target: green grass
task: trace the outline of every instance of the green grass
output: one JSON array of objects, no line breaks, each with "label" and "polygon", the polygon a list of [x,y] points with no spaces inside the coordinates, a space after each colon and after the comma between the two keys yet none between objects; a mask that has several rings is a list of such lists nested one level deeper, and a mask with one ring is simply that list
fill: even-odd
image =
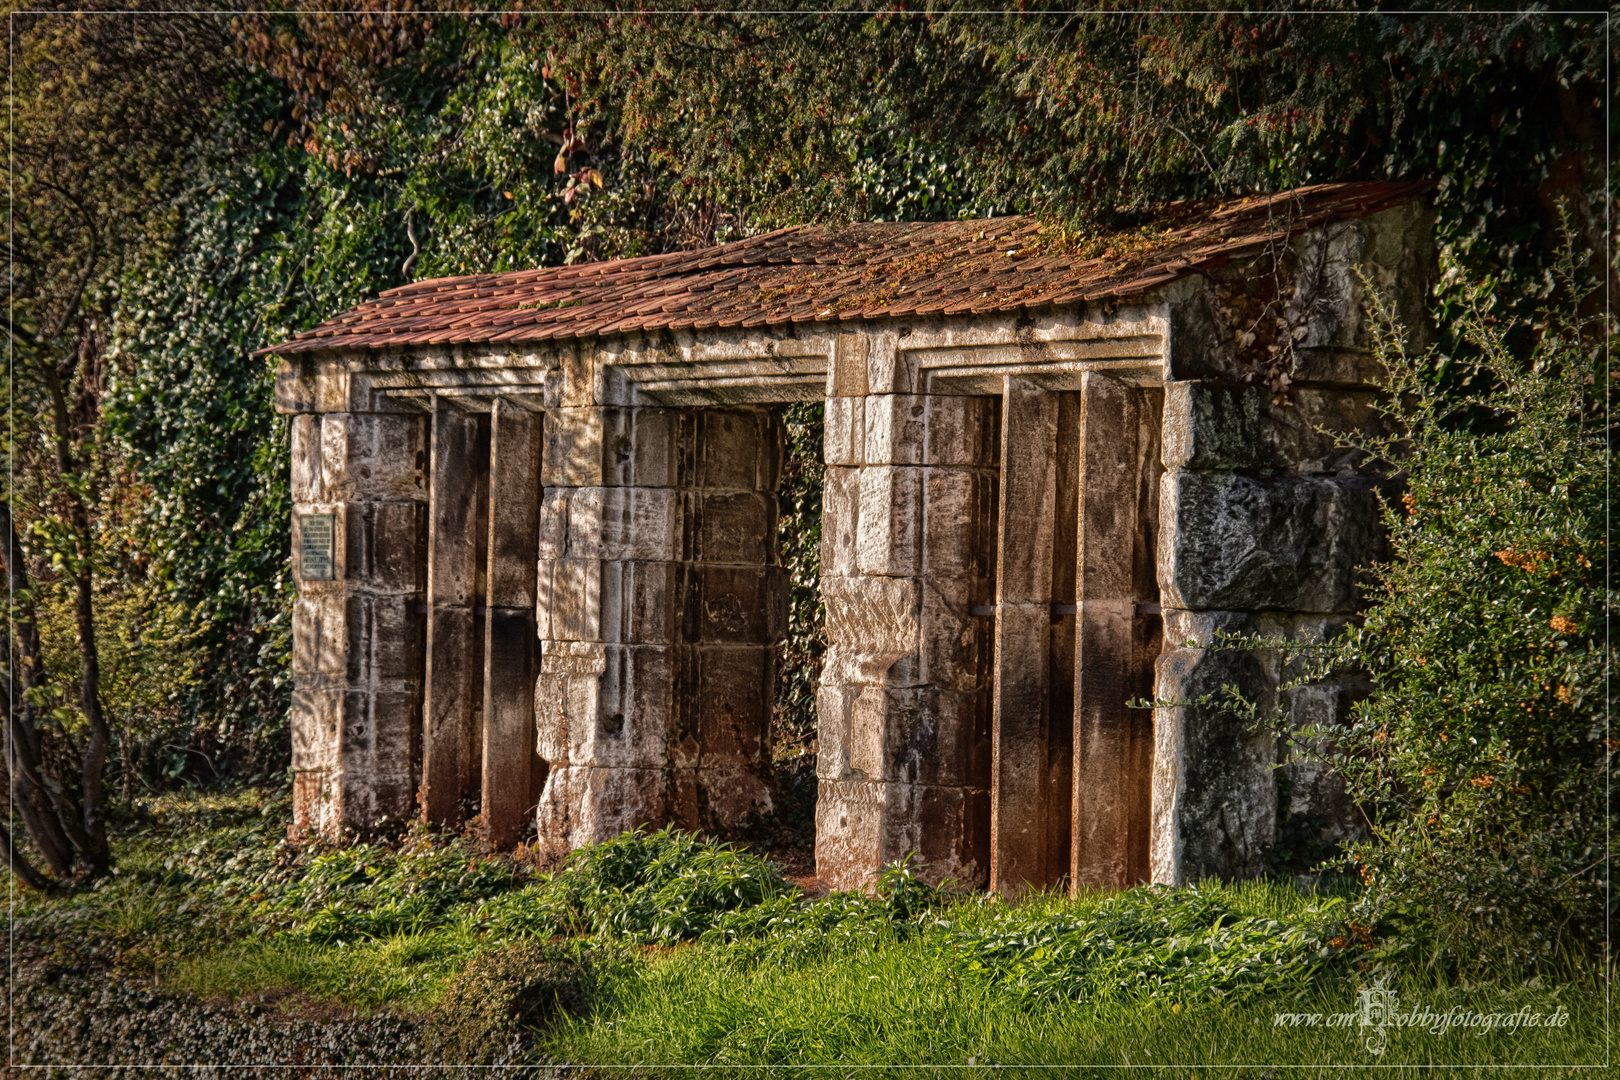
[{"label": "green grass", "polygon": [[[1223,1075],[1263,1075],[1268,1067],[1310,1068],[1312,1076],[1346,1074],[1363,1066],[1597,1065],[1603,1061],[1603,1007],[1598,994],[1567,988],[1456,988],[1424,975],[1409,960],[1385,963],[1400,1007],[1424,1003],[1440,1013],[1456,1005],[1482,1012],[1566,1008],[1567,1027],[1506,1033],[1393,1031],[1382,1056],[1367,1051],[1360,1026],[1329,1028],[1328,1015],[1357,1011],[1357,985],[1367,980],[1350,962],[1319,964],[1311,942],[1272,954],[1266,971],[1247,971],[1218,947],[1270,925],[1273,944],[1334,922],[1335,897],[1305,897],[1291,886],[1254,882],[1180,892],[1141,890],[1111,897],[1037,898],[1016,906],[973,897],[934,911],[907,935],[890,931],[810,953],[785,943],[791,933],[743,947],[706,942],[652,960],[620,977],[606,1003],[590,1016],[564,1024],[553,1037],[552,1052],[564,1059],[617,1067],[702,1066],[721,1075],[756,1075],[779,1069],[805,1077],[862,1075],[977,1074],[980,1066],[1051,1066],[1055,1075],[1128,1066],[1179,1076],[1214,1067]],[[1094,951],[1054,948],[1053,925],[1110,930]],[[1278,1013],[1322,1013],[1320,1028],[1277,1027]],[[1008,939],[1028,943],[1020,958],[993,964]],[[1221,924],[1217,930],[1185,933],[1199,919]],[[1565,1075],[1554,1067],[1529,1070],[1532,1075]]]},{"label": "green grass", "polygon": [[[1307,896],[1291,885],[1259,882],[1001,902],[981,895],[947,896],[895,868],[869,897],[843,893],[812,902],[799,897],[767,862],[680,834],[628,835],[578,854],[559,874],[534,875],[508,859],[481,857],[459,841],[417,836],[399,843],[296,850],[284,846],[286,799],[195,793],[149,802],[120,832],[119,874],[61,899],[19,896],[14,937],[22,953],[98,963],[202,998],[313,1002],[438,1018],[454,999],[461,1014],[480,1001],[520,1002],[558,1020],[529,1039],[558,1059],[658,1073],[662,1066],[696,1066],[739,1077],[782,1068],[803,1076],[986,1072],[990,1066],[1051,1066],[1064,1076],[1130,1066],[1171,1075],[1264,1076],[1271,1066],[1327,1076],[1373,1064],[1384,1068],[1530,1066],[1529,1075],[1559,1075],[1603,1060],[1603,1000],[1591,987],[1530,985],[1503,972],[1493,986],[1459,986],[1423,969],[1412,942],[1368,953],[1346,927],[1353,890]],[[1361,1027],[1277,1027],[1276,1013],[1349,1014],[1374,974],[1390,978],[1399,1004],[1495,1011],[1567,1009],[1566,1027],[1504,1032],[1394,1030],[1382,1057],[1367,1051]],[[549,1012],[515,973],[529,969],[535,941],[568,939],[545,954],[553,968],[538,985],[589,987],[584,1006]]]},{"label": "green grass", "polygon": [[[613,1066],[704,1065],[736,1076],[783,1068],[800,1077],[845,1076],[850,1065],[894,1067],[863,1071],[862,1075],[915,1076],[916,1066],[1047,1065],[1056,1067],[1157,1066],[1177,1076],[1192,1068],[1246,1066],[1257,1076],[1268,1066],[1316,1066],[1327,1076],[1365,1065],[1595,1065],[1603,1062],[1603,1002],[1593,995],[1531,991],[1508,993],[1408,986],[1401,1003],[1458,1004],[1483,1011],[1522,1003],[1549,1010],[1562,1000],[1572,1017],[1564,1029],[1479,1036],[1456,1030],[1442,1038],[1418,1031],[1397,1031],[1381,1057],[1367,1051],[1360,1027],[1316,1030],[1273,1026],[1277,1011],[1334,1013],[1355,1011],[1354,991],[1309,992],[1296,999],[1206,1000],[1188,1003],[1151,999],[1087,1002],[1031,999],[951,970],[919,942],[792,968],[742,965],[715,948],[693,948],[653,963],[619,986],[611,1007],[561,1029],[552,1048],[563,1059]],[[1550,1067],[1536,1075],[1566,1075]]]},{"label": "green grass", "polygon": [[1275,1028],[1272,1015],[1285,1012],[1354,1012],[1354,991],[1313,992],[1288,1002],[1262,998],[1236,1002],[1102,1001],[1034,1001],[952,972],[917,944],[795,968],[739,967],[713,949],[691,949],[655,963],[620,988],[612,1008],[561,1030],[553,1047],[564,1059],[604,1065],[708,1065],[743,1076],[764,1069],[789,1069],[805,1077],[842,1077],[852,1065],[894,1065],[893,1075],[913,1075],[916,1065],[1154,1065],[1169,1070],[1248,1064],[1255,1076],[1267,1065],[1316,1065],[1328,1075],[1362,1065],[1594,1065],[1602,1063],[1602,1001],[1593,995],[1524,991],[1518,994],[1408,986],[1400,1001],[1486,1010],[1525,1004],[1549,1010],[1562,1000],[1571,1016],[1568,1028],[1477,1036],[1464,1030],[1437,1037],[1423,1031],[1397,1031],[1380,1058],[1365,1049],[1361,1028]]},{"label": "green grass", "polygon": [[283,935],[248,941],[180,960],[163,972],[163,985],[205,998],[237,998],[291,991],[313,999],[337,1002],[363,1011],[380,1008],[406,1012],[425,1012],[437,1002],[455,975],[485,946],[472,936],[462,932],[440,930],[417,934],[405,934],[349,945],[320,945]]}]

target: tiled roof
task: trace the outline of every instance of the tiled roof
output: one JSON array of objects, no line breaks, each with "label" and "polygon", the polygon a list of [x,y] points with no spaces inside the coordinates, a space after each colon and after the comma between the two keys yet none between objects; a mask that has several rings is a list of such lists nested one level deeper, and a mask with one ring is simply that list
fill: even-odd
[{"label": "tiled roof", "polygon": [[1259,253],[1264,246],[1326,221],[1362,216],[1411,197],[1428,185],[1422,181],[1327,184],[1242,201],[1174,204],[1164,210],[1158,229],[1127,233],[1082,247],[1032,218],[1012,217],[932,223],[868,223],[835,228],[802,225],[696,251],[497,274],[439,278],[402,285],[264,352],[280,353],[456,343],[525,344],[660,329],[704,330],[837,320],[1002,312],[1131,297],[1198,270]]}]

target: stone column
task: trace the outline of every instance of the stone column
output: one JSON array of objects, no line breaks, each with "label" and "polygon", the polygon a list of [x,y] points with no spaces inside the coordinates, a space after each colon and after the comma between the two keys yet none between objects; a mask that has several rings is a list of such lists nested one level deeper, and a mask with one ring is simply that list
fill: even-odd
[{"label": "stone column", "polygon": [[1152,656],[1157,653],[1158,591],[1152,558],[1158,476],[1158,413],[1151,390],[1133,389],[1103,374],[1089,371],[1083,378],[1080,447],[1080,498],[1077,576],[1079,584],[1074,676],[1075,731],[1071,880],[1072,888],[1124,888],[1147,880],[1150,774],[1152,756],[1152,713],[1126,708],[1127,700],[1152,696]]},{"label": "stone column", "polygon": [[412,815],[419,752],[423,625],[417,610],[424,600],[427,496],[427,417],[422,414],[349,411],[351,406],[376,407],[364,393],[351,402],[346,369],[333,364],[311,386],[308,403],[317,409],[291,416],[294,571],[299,584],[293,619],[294,685],[291,720],[294,779],[294,834],[336,835],[345,827],[368,828],[384,819],[400,820]]},{"label": "stone column", "polygon": [[435,394],[432,421],[432,465],[427,578],[428,605],[421,806],[424,820],[441,826],[459,823],[461,796],[480,791],[482,755],[483,629],[476,621],[475,609],[484,604],[482,572],[488,553],[479,547],[486,541],[489,462],[489,417],[465,412]]},{"label": "stone column", "polygon": [[[1188,703],[1231,683],[1264,709],[1279,704],[1292,723],[1342,715],[1361,687],[1357,680],[1336,674],[1279,702],[1277,658],[1264,652],[1209,648],[1218,632],[1320,641],[1338,632],[1356,614],[1362,568],[1388,554],[1379,512],[1379,480],[1356,473],[1357,456],[1320,429],[1347,431],[1374,425],[1372,391],[1323,390],[1300,378],[1291,404],[1279,405],[1262,389],[1181,380],[1165,386],[1158,572],[1163,598],[1166,647],[1156,666],[1155,698],[1176,704],[1156,712],[1152,800],[1151,877],[1175,885],[1208,877],[1234,878],[1264,874],[1280,822],[1276,740],[1225,709]],[[1310,781],[1314,807],[1338,812],[1345,819],[1332,824],[1340,837],[1354,835],[1357,823],[1333,792]]]},{"label": "stone column", "polygon": [[[869,888],[881,867],[915,851],[926,876],[982,887],[989,869],[989,604],[993,597],[996,498],[994,399],[885,393],[865,395],[866,380],[835,372],[828,402],[821,581],[827,610],[828,651],[818,698],[819,732],[816,860],[818,877],[835,889]],[[864,360],[867,352],[841,340],[840,348]]]},{"label": "stone column", "polygon": [[774,676],[774,645],[783,632],[786,581],[774,555],[775,498],[782,432],[769,410],[577,406],[552,410],[547,440],[538,615],[543,657],[536,693],[540,754],[551,765],[539,812],[541,841],[558,853],[641,825],[668,822],[721,833],[736,831],[769,809],[769,726]]},{"label": "stone column", "polygon": [[483,726],[482,813],[487,839],[498,848],[513,845],[526,826],[539,791],[533,729],[536,638],[536,564],[541,496],[540,472],[542,416],[507,398],[497,398],[491,415],[488,554]]}]

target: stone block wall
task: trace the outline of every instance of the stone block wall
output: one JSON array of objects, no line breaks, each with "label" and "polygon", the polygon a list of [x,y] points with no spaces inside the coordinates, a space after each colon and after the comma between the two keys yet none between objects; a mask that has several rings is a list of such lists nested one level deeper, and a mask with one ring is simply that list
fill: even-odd
[{"label": "stone block wall", "polygon": [[[323,383],[322,402],[333,410],[303,413],[290,418],[293,551],[299,588],[293,614],[293,708],[294,834],[336,834],[346,825],[365,827],[385,819],[404,820],[413,814],[419,753],[423,623],[418,610],[425,594],[427,418],[414,413],[346,411],[342,388]],[[333,569],[329,580],[306,580],[302,572],[302,523],[306,515],[332,515]]]},{"label": "stone block wall", "polygon": [[537,619],[541,658],[535,698],[539,753],[549,767],[537,819],[542,846],[559,853],[649,822],[729,833],[771,808],[769,725],[774,679],[774,646],[785,631],[785,578],[774,547],[776,500],[783,432],[771,410],[583,406],[549,410],[539,525]]},{"label": "stone block wall", "polygon": [[[827,405],[822,531],[822,584],[828,645],[818,698],[819,732],[816,858],[819,876],[833,889],[867,889],[882,866],[914,850],[930,875],[982,888],[989,874],[990,700],[991,620],[973,611],[994,601],[998,453],[996,399],[939,395],[835,393]],[[864,392],[866,380],[845,380],[844,388]]]},{"label": "stone block wall", "polygon": [[[1317,642],[1339,633],[1360,609],[1368,564],[1388,556],[1379,500],[1395,492],[1333,433],[1378,430],[1377,370],[1366,312],[1367,284],[1388,289],[1422,347],[1424,286],[1433,271],[1432,235],[1424,208],[1411,204],[1306,234],[1295,241],[1295,287],[1279,310],[1294,345],[1287,381],[1269,383],[1220,314],[1220,292],[1206,287],[1174,306],[1171,378],[1166,384],[1158,564],[1165,624],[1165,649],[1157,664],[1155,697],[1182,703],[1232,684],[1294,729],[1312,722],[1342,722],[1367,685],[1351,672],[1278,694],[1290,676],[1274,653],[1204,648],[1218,631]],[[1324,842],[1364,836],[1364,823],[1336,780],[1221,709],[1185,705],[1159,709],[1155,720],[1152,879],[1175,884],[1211,877],[1238,878],[1264,873],[1281,830],[1312,832]]]},{"label": "stone block wall", "polygon": [[[868,888],[883,865],[914,851],[931,876],[1006,891],[1245,876],[1263,871],[1279,831],[1309,825],[1326,841],[1357,835],[1357,817],[1332,779],[1218,711],[1185,705],[1127,711],[1130,696],[1185,702],[1231,681],[1296,724],[1342,718],[1365,685],[1345,674],[1277,696],[1286,675],[1273,655],[1207,649],[1218,629],[1321,640],[1356,616],[1362,567],[1383,554],[1379,478],[1321,429],[1366,430],[1379,422],[1365,283],[1398,290],[1396,310],[1417,327],[1433,253],[1427,212],[1414,203],[1318,228],[1252,263],[1202,267],[1129,300],[1045,311],[671,332],[502,352],[497,345],[428,347],[419,354],[302,356],[278,374],[278,409],[291,414],[295,551],[304,515],[332,514],[337,556],[331,580],[300,579],[294,618],[296,829],[327,831],[413,813],[451,825],[477,797],[492,841],[512,843],[535,811],[542,846],[556,854],[644,823],[733,832],[769,810],[774,646],[784,632],[786,582],[773,544],[782,434],[772,406],[826,392],[822,568],[828,647],[820,692],[816,865],[833,888]],[[1247,331],[1259,311],[1272,320],[1258,344]]]}]

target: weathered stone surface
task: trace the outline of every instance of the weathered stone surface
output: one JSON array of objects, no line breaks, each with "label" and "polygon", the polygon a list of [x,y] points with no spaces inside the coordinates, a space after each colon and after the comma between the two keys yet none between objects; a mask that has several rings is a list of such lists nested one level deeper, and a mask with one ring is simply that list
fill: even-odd
[{"label": "weathered stone surface", "polygon": [[556,408],[549,413],[545,431],[546,444],[543,460],[541,482],[545,488],[602,486],[611,476],[611,469],[604,467],[604,420],[610,415],[616,416],[618,410],[587,408]]},{"label": "weathered stone surface", "polygon": [[823,780],[840,780],[855,779],[849,760],[849,745],[851,734],[853,705],[865,688],[843,682],[831,684],[824,682],[817,690],[818,739],[817,743],[816,776]]},{"label": "weathered stone surface", "polygon": [[780,421],[767,409],[704,409],[690,412],[695,428],[695,472],[690,481],[692,487],[715,489],[774,491],[778,483],[782,448]]},{"label": "weathered stone surface", "polygon": [[1266,871],[1265,853],[1274,840],[1277,789],[1271,766],[1276,757],[1273,737],[1252,732],[1246,718],[1219,703],[1191,704],[1204,694],[1219,694],[1225,684],[1235,685],[1246,697],[1268,705],[1272,687],[1252,653],[1169,647],[1157,663],[1155,695],[1159,700],[1185,703],[1156,711],[1152,809],[1151,871],[1154,882],[1178,885],[1206,878],[1231,879],[1258,875]]},{"label": "weathered stone surface", "polygon": [[885,834],[883,838],[884,862],[893,862],[910,852],[916,852],[917,876],[933,884],[951,883],[957,887],[984,888],[989,883],[990,835],[984,824],[989,820],[989,794],[984,788],[974,788],[888,784],[886,788]]},{"label": "weathered stone surface", "polygon": [[867,364],[869,341],[867,335],[860,333],[839,333],[834,339],[834,349],[829,371],[828,397],[863,397],[869,393],[869,376]]},{"label": "weathered stone surface", "polygon": [[[1298,833],[1311,835],[1325,845],[1355,842],[1369,838],[1368,821],[1347,794],[1343,779],[1322,762],[1332,747],[1332,736],[1328,735],[1293,748],[1281,770],[1287,786],[1287,801],[1278,808],[1278,831],[1291,826]],[[1301,686],[1287,692],[1287,723],[1296,732],[1310,725],[1329,733],[1347,724],[1353,704],[1367,696],[1371,689],[1363,679],[1342,675],[1317,683]]]},{"label": "weathered stone surface", "polygon": [[1295,386],[1355,388],[1366,388],[1386,385],[1388,372],[1372,353],[1355,350],[1342,350],[1327,348],[1296,348],[1293,378]]},{"label": "weathered stone surface", "polygon": [[1380,395],[1375,391],[1340,388],[1297,387],[1288,403],[1266,405],[1261,424],[1261,439],[1273,467],[1305,475],[1353,476],[1367,455],[1344,444],[1346,436],[1368,436],[1386,433],[1391,425],[1377,410]]},{"label": "weathered stone surface", "polygon": [[548,638],[570,641],[602,641],[602,604],[603,562],[590,559],[556,559],[539,562],[537,572],[537,623]]},{"label": "weathered stone surface", "polygon": [[864,417],[866,399],[862,397],[829,397],[826,402],[824,416],[824,463],[829,466],[858,466],[864,463],[865,424]]},{"label": "weathered stone surface", "polygon": [[999,448],[997,438],[997,417],[994,398],[983,396],[928,395],[912,399],[924,403],[926,424],[921,461],[928,465],[984,467],[994,461]]},{"label": "weathered stone surface", "polygon": [[1357,585],[1365,566],[1384,556],[1385,546],[1376,482],[1363,479],[1285,479],[1260,481],[1236,474],[1166,471],[1161,488],[1160,574],[1165,604],[1179,608],[1347,612],[1358,607]]},{"label": "weathered stone surface", "polygon": [[672,718],[672,701],[676,660],[670,647],[543,642],[541,672],[535,685],[539,756],[551,764],[624,768],[662,768],[669,760],[668,733]]},{"label": "weathered stone surface", "polygon": [[776,526],[776,499],[764,492],[745,491],[741,492],[707,492],[689,497],[686,518],[688,531],[695,536],[687,545],[689,559],[710,564],[736,564],[762,566],[772,561]]},{"label": "weathered stone surface", "polygon": [[883,576],[907,576],[917,572],[921,520],[922,470],[903,466],[869,466],[861,470],[859,486],[859,511],[856,524],[856,564],[861,574]]},{"label": "weathered stone surface", "polygon": [[947,576],[923,578],[916,672],[915,679],[906,681],[941,689],[972,692],[985,685],[988,665],[994,650],[994,621],[988,617],[971,613],[980,583]]},{"label": "weathered stone surface", "polygon": [[322,477],[321,440],[321,419],[319,415],[306,413],[292,416],[289,420],[290,468],[290,492],[295,503],[307,503],[325,501]]},{"label": "weathered stone surface", "polygon": [[674,644],[678,628],[672,607],[679,595],[677,573],[681,564],[664,562],[576,560],[541,560],[537,590],[537,625],[540,638],[548,640],[634,642],[653,644]]},{"label": "weathered stone surface", "polygon": [[1260,468],[1269,463],[1261,433],[1261,411],[1270,394],[1261,387],[1227,387],[1199,381],[1168,382],[1165,387],[1163,431],[1163,464],[1166,469],[1229,470]]},{"label": "weathered stone surface", "polygon": [[667,488],[620,487],[584,487],[549,491],[544,502],[544,514],[548,519],[562,511],[566,516],[564,552],[555,552],[555,526],[549,519],[543,529],[539,551],[542,558],[564,556],[576,559],[629,559],[663,561],[679,558],[681,503],[675,491]]},{"label": "weathered stone surface", "polygon": [[997,512],[995,474],[983,469],[932,467],[921,471],[922,483],[921,573],[941,581],[990,580],[994,579],[994,526]]},{"label": "weathered stone surface", "polygon": [[410,816],[421,750],[422,628],[417,610],[425,596],[427,528],[426,417],[409,414],[372,415],[336,410],[319,417],[294,418],[292,431],[299,445],[301,494],[321,496],[322,502],[295,502],[294,541],[299,543],[302,514],[333,514],[335,562],[331,580],[299,579],[299,597],[294,610],[295,634],[294,754],[297,770],[294,833],[334,832],[348,825],[367,829],[385,817],[397,820]]},{"label": "weathered stone surface", "polygon": [[[1075,588],[1077,604],[1073,643],[1073,785],[1068,858],[1072,889],[1130,887],[1147,879],[1151,797],[1152,729],[1150,714],[1127,707],[1129,699],[1151,695],[1152,673],[1139,647],[1145,629],[1137,605],[1159,600],[1155,574],[1138,556],[1138,546],[1156,527],[1151,503],[1143,494],[1153,488],[1159,466],[1153,453],[1159,416],[1151,391],[1138,390],[1093,372],[1083,380],[1079,445]],[[1167,406],[1165,431],[1175,422]]]},{"label": "weathered stone surface", "polygon": [[1011,894],[1052,884],[1068,869],[1049,865],[1048,832],[1053,823],[1048,812],[1052,799],[1049,750],[1049,649],[1056,484],[1058,396],[1028,382],[1009,378],[1004,389],[1001,452],[1002,469],[993,691],[990,882],[994,890]]},{"label": "weathered stone surface", "polygon": [[901,348],[902,334],[887,326],[861,335],[867,339],[869,393],[875,395],[908,394],[916,390],[916,372],[914,359]]},{"label": "weathered stone surface", "polygon": [[1308,334],[1299,344],[1303,348],[1373,351],[1374,341],[1366,311],[1370,301],[1368,285],[1392,295],[1396,315],[1412,334],[1411,346],[1420,351],[1429,343],[1431,321],[1424,302],[1434,277],[1436,265],[1432,210],[1414,200],[1371,216],[1318,228],[1295,238],[1292,244],[1298,253],[1294,305],[1309,305]]},{"label": "weathered stone surface", "polygon": [[334,773],[341,767],[339,738],[344,690],[340,689],[307,689],[299,687],[292,694],[294,712],[303,722],[294,727],[292,734],[292,768],[301,774],[309,772]]},{"label": "weathered stone surface", "polygon": [[329,592],[301,596],[294,602],[293,615],[294,638],[292,663],[294,676],[313,675],[342,676],[347,669],[345,650],[347,636],[344,615],[345,599],[342,593]]},{"label": "weathered stone surface", "polygon": [[[774,565],[775,499],[782,429],[772,414],[760,409],[564,409],[556,424],[583,421],[587,428],[573,437],[555,436],[548,451],[568,456],[546,475],[572,484],[547,489],[540,508],[536,621],[543,639],[541,669],[534,686],[539,755],[554,768],[606,770],[601,778],[566,774],[540,812],[540,828],[563,828],[594,813],[567,802],[623,788],[649,820],[673,821],[691,828],[733,830],[769,808],[767,736],[774,682],[774,643],[785,630],[785,571]],[[657,444],[658,454],[644,454],[635,443],[644,436]]]},{"label": "weathered stone surface", "polygon": [[824,474],[822,512],[821,568],[824,575],[850,577],[859,573],[857,540],[859,522],[861,469],[829,467]]},{"label": "weathered stone surface", "polygon": [[[826,607],[826,634],[830,649],[840,649],[845,662],[857,667],[860,673],[849,680],[871,685],[882,685],[892,664],[917,650],[920,590],[917,581],[905,578],[851,578],[824,576],[822,583],[823,600]],[[824,671],[832,668],[830,661]]]},{"label": "weathered stone surface", "polygon": [[516,843],[535,804],[540,768],[534,749],[534,678],[539,658],[535,624],[542,437],[543,418],[501,398],[496,402],[491,425],[489,536],[484,651],[482,826],[489,841],[500,848]]},{"label": "weathered stone surface", "polygon": [[870,465],[887,464],[910,465],[922,464],[925,459],[925,433],[929,425],[927,397],[898,394],[874,394],[865,399],[865,437],[864,462]]},{"label": "weathered stone surface", "polygon": [[675,770],[670,775],[671,820],[685,828],[723,835],[736,835],[755,825],[771,811],[773,805],[769,787],[756,768],[729,768],[711,765],[697,770]]},{"label": "weathered stone surface", "polygon": [[552,858],[560,857],[577,847],[605,840],[639,826],[664,822],[669,810],[669,777],[664,769],[610,768],[579,766],[553,766],[549,771],[537,810],[537,847]]},{"label": "weathered stone surface", "polygon": [[884,863],[884,852],[882,842],[886,784],[862,780],[822,780],[818,782],[815,853],[818,879],[834,891],[871,890]]},{"label": "weathered stone surface", "polygon": [[697,766],[703,770],[717,765],[760,770],[768,760],[768,719],[774,679],[774,651],[767,646],[702,647],[687,647],[688,662],[695,667],[695,678],[685,683],[682,706],[693,716],[701,754]]},{"label": "weathered stone surface", "polygon": [[415,681],[420,673],[421,651],[415,635],[417,600],[409,595],[390,594],[376,595],[350,594],[344,601],[344,673],[349,685],[379,687],[392,682]]},{"label": "weathered stone surface", "polygon": [[885,781],[934,787],[972,787],[987,791],[990,777],[990,717],[987,695],[976,691],[963,692],[928,686],[884,691],[868,690],[866,694],[881,693],[885,711],[882,753]]}]

